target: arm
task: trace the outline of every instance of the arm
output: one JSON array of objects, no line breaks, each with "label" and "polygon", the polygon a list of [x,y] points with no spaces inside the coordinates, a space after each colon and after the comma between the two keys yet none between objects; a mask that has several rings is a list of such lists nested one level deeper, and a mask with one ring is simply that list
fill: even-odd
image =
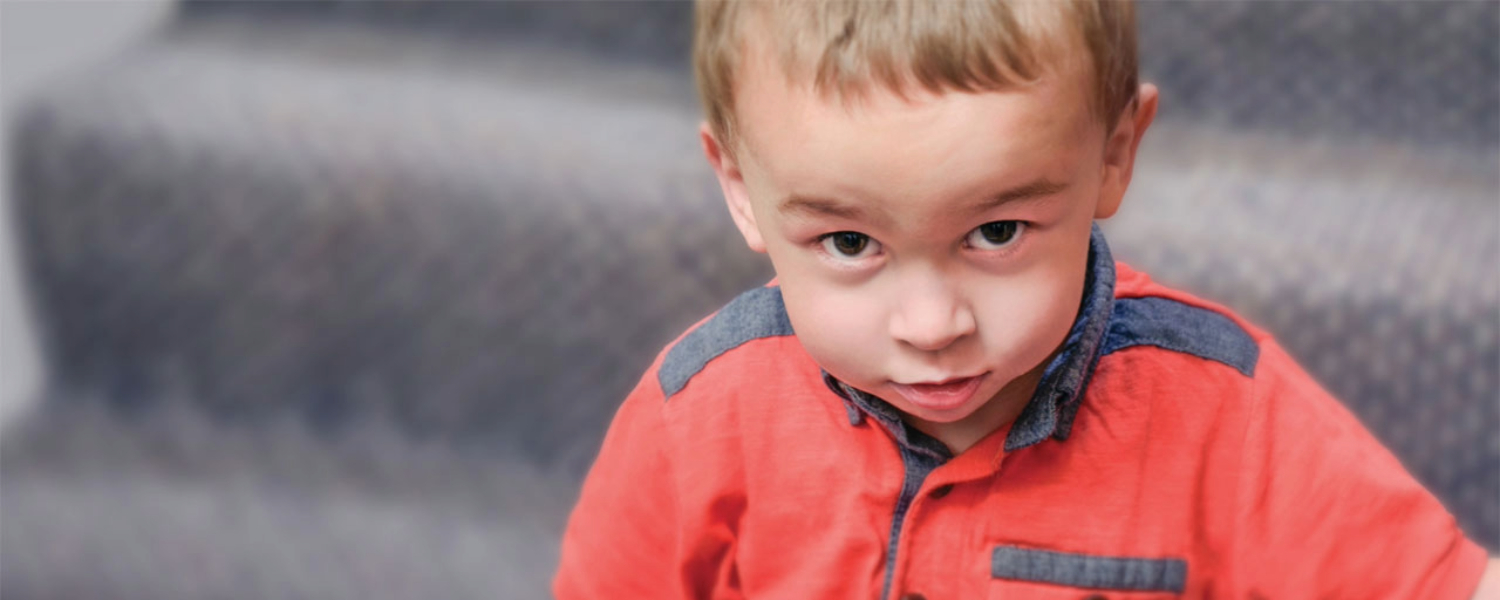
[{"label": "arm", "polygon": [[1347,410],[1296,368],[1274,343],[1262,344],[1264,372],[1258,373],[1244,439],[1235,520],[1235,581],[1231,596],[1296,597],[1463,599],[1473,595],[1488,562],[1484,550],[1464,536],[1453,517]]},{"label": "arm", "polygon": [[617,412],[584,485],[564,535],[559,570],[554,581],[553,595],[560,600],[620,598],[686,598],[675,574],[678,554],[678,522],[665,429],[661,416],[663,401],[653,373],[649,372]]}]

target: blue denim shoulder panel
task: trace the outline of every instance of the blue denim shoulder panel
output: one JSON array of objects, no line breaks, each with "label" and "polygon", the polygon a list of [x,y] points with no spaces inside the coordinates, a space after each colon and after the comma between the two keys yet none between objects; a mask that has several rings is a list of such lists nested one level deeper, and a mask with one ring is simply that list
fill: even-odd
[{"label": "blue denim shoulder panel", "polygon": [[752,340],[768,337],[793,335],[792,327],[786,312],[779,287],[763,287],[746,292],[734,299],[704,324],[691,332],[669,350],[658,371],[658,379],[665,398],[669,398],[685,387],[689,381],[711,361],[724,353]]},{"label": "blue denim shoulder panel", "polygon": [[1247,376],[1253,376],[1260,349],[1251,335],[1228,317],[1217,312],[1161,297],[1116,299],[1103,351],[1104,355],[1133,346],[1148,345],[1188,354],[1227,365]]}]

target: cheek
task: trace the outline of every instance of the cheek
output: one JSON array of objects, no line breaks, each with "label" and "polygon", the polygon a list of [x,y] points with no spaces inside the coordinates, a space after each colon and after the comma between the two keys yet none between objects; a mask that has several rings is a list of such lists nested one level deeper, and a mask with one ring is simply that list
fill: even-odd
[{"label": "cheek", "polygon": [[856,380],[873,366],[880,363],[878,354],[885,330],[878,304],[869,300],[868,295],[832,286],[823,286],[803,281],[787,281],[783,274],[783,296],[789,316],[799,339],[811,356],[823,367],[841,378]]},{"label": "cheek", "polygon": [[984,330],[987,345],[1012,367],[1008,369],[1018,374],[1036,366],[1062,343],[1076,318],[1083,288],[1084,268],[1072,265],[1085,259],[1053,261],[1002,283],[997,282],[992,290],[985,290],[980,297],[991,298],[976,309]]}]

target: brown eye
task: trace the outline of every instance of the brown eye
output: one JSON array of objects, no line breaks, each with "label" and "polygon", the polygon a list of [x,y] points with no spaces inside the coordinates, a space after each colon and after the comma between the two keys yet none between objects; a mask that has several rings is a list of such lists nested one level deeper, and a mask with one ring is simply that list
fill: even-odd
[{"label": "brown eye", "polygon": [[871,250],[873,242],[867,235],[855,232],[837,232],[824,236],[822,242],[825,250],[836,257],[857,258]]},{"label": "brown eye", "polygon": [[865,247],[868,240],[867,236],[861,234],[850,232],[842,232],[834,234],[834,244],[836,249],[841,253],[852,256],[860,253]]},{"label": "brown eye", "polygon": [[969,236],[968,241],[971,246],[980,249],[997,249],[1009,245],[1015,241],[1024,229],[1024,224],[1019,221],[997,221],[984,224],[974,230]]}]

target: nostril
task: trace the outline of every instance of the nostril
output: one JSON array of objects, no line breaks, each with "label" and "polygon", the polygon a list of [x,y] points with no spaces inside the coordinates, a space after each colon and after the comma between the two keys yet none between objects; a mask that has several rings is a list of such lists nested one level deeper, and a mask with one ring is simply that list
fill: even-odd
[{"label": "nostril", "polygon": [[930,326],[920,330],[898,331],[893,332],[898,340],[915,349],[926,352],[934,352],[946,349],[951,346],[971,332],[963,329],[949,326]]},{"label": "nostril", "polygon": [[930,319],[923,322],[914,322],[910,320],[894,323],[891,332],[893,337],[914,348],[925,351],[936,351],[946,348],[960,338],[968,333],[964,328],[958,327],[956,322]]},{"label": "nostril", "polygon": [[938,336],[934,335],[925,337],[917,336],[906,336],[903,340],[905,343],[915,349],[925,352],[935,352],[946,348],[956,341],[957,336]]}]

